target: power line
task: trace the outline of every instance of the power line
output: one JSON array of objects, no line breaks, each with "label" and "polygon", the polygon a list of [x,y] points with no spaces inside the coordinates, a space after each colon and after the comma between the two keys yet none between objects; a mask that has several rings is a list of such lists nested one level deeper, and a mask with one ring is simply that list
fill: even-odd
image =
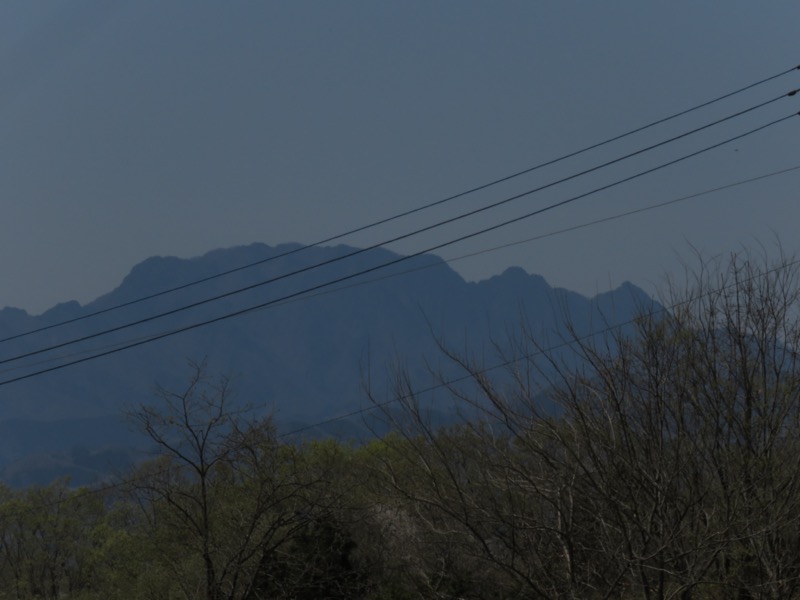
[{"label": "power line", "polygon": [[[0,382],[0,387],[5,385],[92,360],[198,328],[256,311],[348,280],[398,264],[419,256],[498,229],[611,188],[657,171],[771,127],[799,115],[800,113],[793,113],[686,155],[586,192],[522,215],[459,237],[395,259],[382,264],[324,282],[285,296],[166,332],[132,343],[94,355],[33,372]],[[59,345],[44,351],[63,346]]]},{"label": "power line", "polygon": [[[433,268],[511,247],[544,239],[611,221],[661,208],[721,191],[800,170],[800,165],[767,173],[654,204],[601,218],[527,238],[491,247],[450,258],[445,261],[421,265],[401,271],[387,274],[331,289],[324,290],[277,302],[274,306],[280,306],[363,286]],[[84,356],[152,338],[156,333],[104,346],[84,350],[0,370],[0,374],[10,373],[79,356]],[[269,307],[256,310],[264,310]]]},{"label": "power line", "polygon": [[493,180],[441,199],[349,230],[320,240],[308,245],[302,246],[256,261],[249,263],[157,292],[76,317],[30,330],[0,339],[0,343],[17,339],[98,316],[201,284],[225,276],[301,252],[313,247],[332,242],[449,202],[577,156],[628,137],[734,96],[800,69],[798,65],[712,99],[602,141]]},{"label": "power line", "polygon": [[[403,240],[487,211],[600,170],[684,138],[795,95],[797,90],[796,89],[722,118],[622,156],[524,192],[412,231],[351,252],[252,284],[159,313],[97,332],[0,360],[0,365],[58,349],[143,324],[248,291],[362,254],[380,247]],[[571,202],[583,196],[555,204],[524,217],[524,219]]]}]

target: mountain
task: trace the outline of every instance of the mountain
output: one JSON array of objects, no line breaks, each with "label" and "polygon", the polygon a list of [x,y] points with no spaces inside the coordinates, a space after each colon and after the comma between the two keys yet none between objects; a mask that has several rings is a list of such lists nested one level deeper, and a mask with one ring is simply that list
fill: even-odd
[{"label": "mountain", "polygon": [[[36,317],[11,307],[0,312],[0,361],[32,352],[27,359],[2,364],[2,381],[167,332],[214,319],[218,322],[62,369],[0,386],[0,477],[27,482],[22,464],[50,475],[84,463],[100,468],[103,456],[116,465],[125,462],[119,452],[143,444],[123,420],[124,409],[153,401],[154,385],[176,390],[185,384],[188,360],[207,360],[213,372],[231,375],[238,398],[272,413],[284,431],[309,425],[368,406],[363,387],[366,380],[380,398],[391,398],[391,364],[404,364],[420,387],[433,382],[429,369],[450,368],[437,347],[437,340],[453,349],[494,360],[492,341],[502,345],[525,322],[530,331],[558,342],[565,333],[565,314],[582,335],[609,322],[624,321],[653,301],[631,283],[591,299],[563,289],[551,288],[543,278],[514,267],[483,282],[466,282],[441,259],[431,254],[408,259],[384,249],[361,251],[345,246],[307,248],[291,244],[274,247],[257,244],[214,251],[197,258],[153,257],[135,266],[116,289],[86,305],[65,302]],[[261,260],[259,265],[116,310],[107,309]],[[354,436],[362,429],[359,417],[327,424],[325,431]],[[78,338],[89,338],[44,354],[35,351]],[[224,316],[258,306],[264,307],[229,319]],[[90,337],[108,329],[118,329],[107,335]],[[8,339],[38,328],[38,333]],[[169,316],[153,319],[153,315],[172,311]],[[73,321],[65,326],[47,328],[64,321]],[[202,300],[225,295],[212,303]]]}]

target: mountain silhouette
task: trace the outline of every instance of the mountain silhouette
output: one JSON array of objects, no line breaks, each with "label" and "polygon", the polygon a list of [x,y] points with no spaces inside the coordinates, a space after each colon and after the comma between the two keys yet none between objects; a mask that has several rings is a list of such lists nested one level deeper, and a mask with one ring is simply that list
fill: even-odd
[{"label": "mountain silhouette", "polygon": [[[83,306],[74,301],[61,304],[36,317],[16,308],[0,309],[0,339],[70,320],[81,320],[0,343],[0,361],[83,337],[244,288],[251,289],[63,348],[1,365],[2,381],[72,360],[260,305],[270,306],[130,349],[0,387],[0,474],[21,483],[32,480],[21,464],[45,472],[70,472],[66,457],[87,456],[133,445],[135,438],[122,418],[125,409],[153,401],[155,385],[178,390],[187,382],[187,360],[207,360],[213,372],[231,376],[237,400],[273,414],[281,430],[287,431],[369,407],[363,387],[368,384],[378,398],[391,398],[392,365],[403,365],[422,388],[436,381],[431,372],[452,370],[436,343],[490,363],[523,325],[542,340],[558,341],[565,336],[567,318],[580,335],[632,317],[638,309],[653,302],[640,288],[628,283],[591,299],[570,291],[549,286],[543,278],[515,267],[485,281],[467,282],[436,255],[424,255],[406,259],[385,249],[374,249],[343,259],[358,250],[344,245],[302,249],[296,243],[277,246],[256,244],[212,251],[198,258],[152,257],[135,266],[116,289]],[[91,318],[81,317],[258,261],[264,263]],[[359,430],[360,418],[354,417],[328,424],[325,431],[349,435]],[[299,292],[394,261],[393,265],[305,294]],[[41,457],[59,455],[58,469]],[[330,261],[327,265],[290,276],[284,275]]]}]

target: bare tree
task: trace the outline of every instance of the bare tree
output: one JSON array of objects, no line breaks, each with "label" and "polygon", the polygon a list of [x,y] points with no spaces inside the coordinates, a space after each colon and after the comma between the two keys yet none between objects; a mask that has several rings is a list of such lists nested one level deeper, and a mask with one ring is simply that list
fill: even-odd
[{"label": "bare tree", "polygon": [[408,378],[400,375],[397,396],[404,416],[385,411],[403,437],[401,460],[384,464],[388,482],[420,516],[417,523],[462,545],[462,552],[501,574],[496,581],[536,598],[793,598],[800,594],[800,465],[797,460],[800,437],[800,325],[797,263],[781,254],[776,262],[747,253],[732,256],[728,262],[703,263],[684,288],[670,287],[663,310],[646,310],[625,327],[608,326],[603,336],[584,337],[573,330],[556,351],[528,332],[517,339],[517,355],[503,357],[510,368],[504,385],[478,362],[444,349],[447,356],[468,375],[471,385],[444,382],[452,395],[478,415],[449,430],[435,429],[427,422]]},{"label": "bare tree", "polygon": [[163,545],[164,559],[182,586],[184,596],[216,600],[256,597],[257,587],[268,579],[273,555],[309,524],[325,502],[325,475],[297,469],[299,450],[294,446],[279,444],[270,420],[253,418],[251,412],[232,403],[229,380],[225,377],[213,379],[207,375],[207,364],[192,364],[192,375],[187,386],[181,391],[158,389],[160,405],[139,407],[130,415],[156,444],[163,455],[161,460],[146,466],[131,478],[132,488],[153,533],[167,539]]}]

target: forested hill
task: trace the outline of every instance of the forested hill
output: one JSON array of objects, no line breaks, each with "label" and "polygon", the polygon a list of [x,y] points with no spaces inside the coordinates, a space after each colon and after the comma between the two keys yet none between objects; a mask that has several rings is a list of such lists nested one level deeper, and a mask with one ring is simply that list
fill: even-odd
[{"label": "forested hill", "polygon": [[[102,351],[264,304],[264,308],[77,365],[0,387],[0,464],[4,465],[37,452],[75,451],[76,447],[95,449],[112,447],[114,439],[130,442],[113,424],[124,408],[150,401],[155,384],[174,389],[185,385],[187,360],[207,360],[212,372],[230,374],[237,398],[272,412],[284,427],[311,424],[367,405],[363,386],[367,379],[380,397],[389,397],[387,365],[403,363],[420,386],[431,382],[427,367],[443,364],[435,338],[455,349],[493,360],[492,340],[502,343],[526,321],[528,330],[557,341],[567,314],[579,332],[629,318],[650,299],[631,283],[591,299],[563,289],[553,288],[542,278],[512,267],[502,274],[477,283],[467,282],[435,255],[420,256],[304,294],[300,292],[401,258],[381,248],[336,261],[355,250],[346,246],[312,248],[276,258],[300,247],[255,245],[215,250],[197,258],[153,257],[137,265],[115,290],[82,307],[76,302],[63,303],[36,317],[11,307],[0,311],[0,339],[74,319],[251,263],[262,264],[90,318],[1,343],[0,361],[94,334],[247,287],[251,289],[62,348],[3,365],[7,368],[34,365],[4,372],[2,381]],[[282,276],[326,261],[330,264],[290,276]],[[336,424],[346,434],[347,421]]]}]

